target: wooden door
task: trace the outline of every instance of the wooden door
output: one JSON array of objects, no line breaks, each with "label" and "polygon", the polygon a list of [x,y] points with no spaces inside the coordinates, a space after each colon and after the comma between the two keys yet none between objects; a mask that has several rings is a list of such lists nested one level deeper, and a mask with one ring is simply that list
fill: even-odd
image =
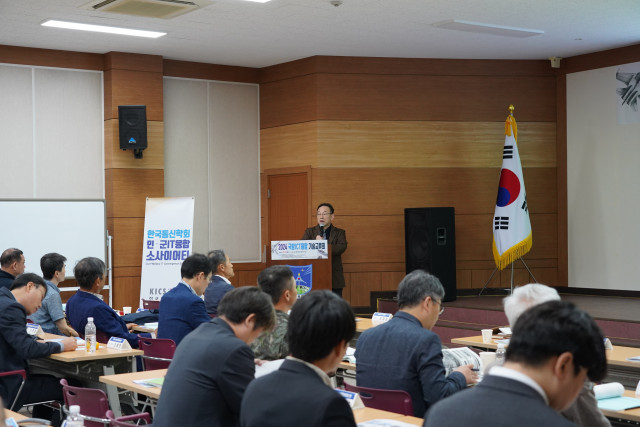
[{"label": "wooden door", "polygon": [[304,172],[298,172],[267,175],[268,195],[268,246],[272,240],[299,240],[308,226],[309,210],[309,172]]}]

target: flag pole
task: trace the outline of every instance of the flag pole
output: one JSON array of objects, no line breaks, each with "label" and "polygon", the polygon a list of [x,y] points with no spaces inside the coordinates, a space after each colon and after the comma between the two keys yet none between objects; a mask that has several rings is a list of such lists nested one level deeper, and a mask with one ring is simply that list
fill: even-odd
[{"label": "flag pole", "polygon": [[[493,271],[478,294],[480,296],[494,277],[495,273],[511,264],[510,287],[506,290],[513,292],[514,286],[514,264],[519,258],[532,279],[536,280],[523,258],[524,254],[531,249],[531,228],[529,218],[519,153],[517,147],[517,126],[513,114],[515,107],[511,103],[508,108],[509,114],[505,122],[505,143],[503,151],[503,158],[498,195],[494,217],[494,229],[493,252],[497,267]],[[513,242],[507,241],[510,245],[504,248],[504,233],[512,233],[503,230],[511,230],[511,220],[523,221],[520,216],[514,216],[514,208],[518,209],[516,213],[523,209],[525,216],[524,222],[516,222],[514,234],[507,234],[507,238],[517,238]],[[500,246],[496,238],[497,234],[500,234]],[[509,198],[510,193],[513,197]],[[518,200],[517,204],[513,203]]]}]

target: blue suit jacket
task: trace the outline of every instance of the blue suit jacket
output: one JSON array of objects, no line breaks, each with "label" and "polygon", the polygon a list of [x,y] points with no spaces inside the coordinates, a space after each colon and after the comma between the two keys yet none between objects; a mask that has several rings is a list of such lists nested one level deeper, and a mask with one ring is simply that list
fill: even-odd
[{"label": "blue suit jacket", "polygon": [[159,313],[158,338],[166,338],[171,339],[178,345],[184,337],[202,323],[210,321],[210,318],[206,311],[204,301],[190,290],[187,285],[181,282],[175,287],[163,295],[160,304]]},{"label": "blue suit jacket", "polygon": [[234,289],[234,287],[226,282],[223,278],[215,274],[204,293],[204,299],[207,313],[217,315],[217,311],[218,305],[220,301],[224,296],[228,292]]},{"label": "blue suit jacket", "polygon": [[93,317],[97,330],[103,332],[109,340],[112,336],[124,338],[129,342],[132,348],[137,348],[139,336],[128,331],[126,323],[107,303],[90,293],[78,290],[67,302],[66,307],[67,316],[71,326],[83,337],[88,317]]},{"label": "blue suit jacket", "polygon": [[339,393],[324,383],[317,373],[303,363],[293,360],[285,360],[278,370],[255,380],[248,386],[242,401],[240,427],[269,427],[292,426],[319,427],[355,427],[354,415],[347,402]]},{"label": "blue suit jacket", "polygon": [[439,337],[431,331],[423,328],[418,319],[408,313],[399,311],[389,322],[365,331],[357,340],[355,353],[356,363],[357,385],[372,388],[404,390],[411,395],[415,415],[421,418],[430,405],[466,387],[466,380],[460,372],[453,372],[446,378],[442,358],[442,346]]}]

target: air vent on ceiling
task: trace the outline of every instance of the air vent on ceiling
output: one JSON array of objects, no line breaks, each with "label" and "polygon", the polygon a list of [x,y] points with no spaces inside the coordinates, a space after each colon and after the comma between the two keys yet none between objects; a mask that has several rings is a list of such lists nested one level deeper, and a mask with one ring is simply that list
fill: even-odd
[{"label": "air vent on ceiling", "polygon": [[91,2],[86,8],[91,10],[143,17],[169,19],[192,11],[203,5],[199,3],[211,4],[211,1],[196,1],[196,2],[181,0],[101,0]]}]

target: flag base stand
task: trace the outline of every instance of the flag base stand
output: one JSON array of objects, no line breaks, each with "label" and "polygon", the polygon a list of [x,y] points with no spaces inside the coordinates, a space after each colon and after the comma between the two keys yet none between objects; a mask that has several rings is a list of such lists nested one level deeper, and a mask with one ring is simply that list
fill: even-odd
[{"label": "flag base stand", "polygon": [[[479,293],[478,295],[480,297],[485,290],[495,274],[498,270],[498,268],[495,268]],[[512,294],[514,287],[514,266],[512,261],[511,266],[511,286],[509,290]],[[518,258],[522,263],[528,272],[531,277],[532,277],[534,282],[538,282],[537,281],[529,268],[522,257]]]}]

